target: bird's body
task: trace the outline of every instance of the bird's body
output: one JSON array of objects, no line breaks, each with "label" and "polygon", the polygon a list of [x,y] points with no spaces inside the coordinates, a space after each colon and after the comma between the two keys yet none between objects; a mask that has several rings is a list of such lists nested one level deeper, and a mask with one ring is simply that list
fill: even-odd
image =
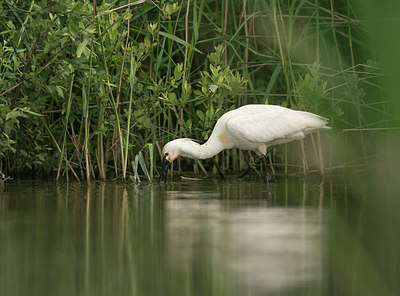
[{"label": "bird's body", "polygon": [[220,117],[215,126],[212,133],[207,142],[201,145],[187,138],[176,139],[168,143],[164,146],[162,154],[165,159],[170,162],[181,156],[196,159],[204,159],[209,158],[217,154],[222,150],[234,148],[253,151],[261,157],[265,156],[268,148],[273,145],[281,144],[304,138],[308,134],[322,129],[326,129],[327,119],[318,115],[307,112],[294,110],[279,106],[273,105],[261,105],[253,104],[251,105],[246,105],[226,113]]}]

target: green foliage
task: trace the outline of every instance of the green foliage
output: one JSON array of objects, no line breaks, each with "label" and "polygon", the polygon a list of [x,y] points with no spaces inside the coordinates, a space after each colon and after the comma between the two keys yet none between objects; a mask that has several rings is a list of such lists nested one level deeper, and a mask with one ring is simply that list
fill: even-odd
[{"label": "green foliage", "polygon": [[339,105],[333,105],[331,100],[329,100],[328,96],[327,85],[328,83],[321,78],[320,70],[318,65],[314,63],[309,69],[309,73],[304,74],[304,78],[300,77],[297,82],[297,93],[296,108],[302,110],[306,110],[318,114],[329,114],[327,115],[332,118],[339,117],[344,114],[342,110]]},{"label": "green foliage", "polygon": [[[15,175],[32,171],[53,175],[58,169],[64,176],[67,171],[80,179],[119,177],[134,173],[136,157],[140,150],[147,165],[155,157],[150,169],[154,170],[158,163],[159,148],[167,141],[181,136],[207,140],[218,117],[227,111],[246,103],[286,104],[292,108],[308,110],[339,121],[343,127],[351,127],[370,124],[360,115],[364,110],[366,87],[377,84],[374,80],[380,73],[368,49],[362,47],[363,36],[358,29],[365,29],[362,22],[349,22],[348,26],[339,27],[327,22],[320,22],[318,18],[332,19],[330,2],[319,3],[319,7],[293,1],[289,4],[283,1],[228,1],[228,5],[213,0],[132,2],[126,7],[126,1],[39,1],[0,1],[0,171]],[[342,15],[353,11],[342,6],[333,7]],[[334,44],[338,51],[330,49],[323,50],[322,44]],[[352,62],[363,65],[358,69],[346,66]],[[369,61],[364,64],[357,60],[358,55]],[[350,40],[344,38],[350,28],[352,33]],[[152,151],[141,149],[151,143]],[[350,44],[353,57],[347,57]],[[344,118],[343,113],[353,116]],[[65,140],[65,151],[61,144]],[[289,21],[285,18],[289,11]]]},{"label": "green foliage", "polygon": [[[24,108],[17,107],[12,110],[10,110],[8,105],[3,103],[4,104],[0,104],[0,157],[5,158],[7,152],[16,153],[16,145],[17,141],[12,138],[17,132],[21,127],[20,125],[23,118],[28,118],[31,116],[36,116],[40,115],[34,112],[33,112],[27,107],[22,107]],[[27,152],[25,150],[21,150],[25,155],[22,156],[27,156]],[[38,154],[41,156],[41,161],[43,161],[43,155]]]},{"label": "green foliage", "polygon": [[323,101],[326,100],[326,94],[327,82],[322,80],[320,76],[319,69],[318,65],[314,64],[309,70],[310,73],[305,74],[304,78],[300,77],[297,83],[298,91],[298,95],[297,106],[301,109],[306,109],[316,113],[319,111],[318,108]]},{"label": "green foliage", "polygon": [[200,109],[197,109],[196,114],[202,123],[202,137],[204,140],[208,139],[213,127],[220,116],[227,111],[223,106],[229,101],[231,104],[241,91],[245,82],[240,73],[231,71],[229,66],[224,67],[220,65],[222,56],[224,52],[222,44],[214,47],[215,51],[207,56],[211,63],[209,65],[209,71],[201,71],[201,79],[198,83],[199,89],[194,91],[196,105],[202,104],[207,108],[204,112]]}]

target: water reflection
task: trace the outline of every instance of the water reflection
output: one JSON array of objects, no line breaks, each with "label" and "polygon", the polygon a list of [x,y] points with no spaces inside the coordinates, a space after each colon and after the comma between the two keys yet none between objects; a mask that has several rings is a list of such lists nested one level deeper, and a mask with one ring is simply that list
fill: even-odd
[{"label": "water reflection", "polygon": [[61,295],[128,295],[311,295],[322,295],[326,288],[326,239],[327,219],[335,185],[328,183],[292,178],[267,187],[263,182],[214,181],[189,181],[155,185],[127,186],[111,183],[98,183],[94,185],[37,183],[9,184],[0,197],[0,295],[54,294]]},{"label": "water reflection", "polygon": [[[203,260],[207,260],[211,265],[224,273],[229,275],[231,284],[238,284],[242,289],[251,291],[260,295],[267,295],[267,293],[283,291],[301,287],[319,287],[323,276],[322,257],[324,223],[318,210],[305,208],[298,209],[290,208],[276,208],[247,206],[243,208],[232,207],[225,204],[195,200],[188,200],[184,202],[177,200],[167,201],[166,208],[166,230],[168,257],[174,265],[187,266],[189,272],[192,267],[191,262],[198,264]],[[210,251],[204,256],[204,249]]]}]

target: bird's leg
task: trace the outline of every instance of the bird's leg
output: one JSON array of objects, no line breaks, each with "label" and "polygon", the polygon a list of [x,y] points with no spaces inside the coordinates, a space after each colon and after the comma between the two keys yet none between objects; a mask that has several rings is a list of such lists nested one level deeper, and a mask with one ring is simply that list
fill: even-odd
[{"label": "bird's leg", "polygon": [[275,182],[275,180],[270,169],[269,168],[267,158],[267,157],[265,154],[261,156],[261,158],[263,162],[265,170],[265,182],[267,183],[271,183]]},{"label": "bird's leg", "polygon": [[171,164],[164,156],[163,161],[161,167],[161,168],[160,174],[158,182],[159,184],[163,178],[163,183],[166,183],[168,175],[168,170]]}]

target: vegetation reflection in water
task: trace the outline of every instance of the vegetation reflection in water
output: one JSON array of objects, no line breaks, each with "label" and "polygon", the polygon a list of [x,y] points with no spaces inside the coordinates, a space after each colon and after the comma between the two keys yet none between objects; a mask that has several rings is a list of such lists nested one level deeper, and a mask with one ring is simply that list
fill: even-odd
[{"label": "vegetation reflection in water", "polygon": [[23,183],[19,184],[8,184],[0,199],[0,245],[2,252],[0,256],[0,286],[2,295],[43,295],[47,294],[68,295],[213,295],[321,295],[329,289],[331,265],[329,258],[328,234],[330,217],[337,207],[349,207],[345,199],[340,198],[347,189],[331,178],[322,183],[312,179],[305,180],[288,178],[268,187],[261,181],[188,181],[171,183],[166,185],[130,186],[126,187],[113,183],[98,183],[88,187],[82,184]]}]

